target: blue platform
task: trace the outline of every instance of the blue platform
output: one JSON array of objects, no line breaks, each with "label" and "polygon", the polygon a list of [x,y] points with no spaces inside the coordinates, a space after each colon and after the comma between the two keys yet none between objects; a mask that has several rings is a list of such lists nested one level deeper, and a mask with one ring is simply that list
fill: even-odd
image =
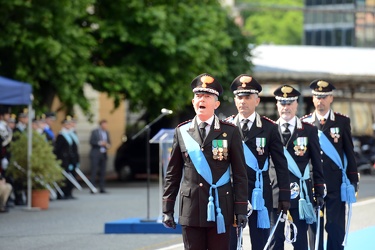
[{"label": "blue platform", "polygon": [[181,226],[177,223],[176,229],[165,228],[161,222],[157,222],[157,220],[144,220],[140,218],[127,218],[129,219],[124,219],[105,223],[105,227],[104,232],[106,234],[181,234],[182,232]]}]

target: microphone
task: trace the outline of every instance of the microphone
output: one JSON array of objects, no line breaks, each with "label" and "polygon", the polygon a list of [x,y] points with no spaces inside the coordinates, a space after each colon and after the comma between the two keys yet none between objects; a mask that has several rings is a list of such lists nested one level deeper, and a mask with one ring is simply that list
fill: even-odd
[{"label": "microphone", "polygon": [[162,110],[161,108],[161,113],[164,114],[172,114],[173,112],[174,111],[164,108]]}]

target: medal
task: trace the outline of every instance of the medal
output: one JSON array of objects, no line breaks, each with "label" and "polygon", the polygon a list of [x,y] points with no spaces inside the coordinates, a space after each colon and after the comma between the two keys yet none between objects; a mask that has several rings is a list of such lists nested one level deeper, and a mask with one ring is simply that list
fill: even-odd
[{"label": "medal", "polygon": [[228,152],[228,144],[227,140],[223,140],[222,143],[223,141],[223,156],[224,160],[227,160]]},{"label": "medal", "polygon": [[266,138],[258,138],[257,136],[256,141],[256,149],[258,153],[258,155],[263,155],[264,153],[264,148],[266,144]]},{"label": "medal", "polygon": [[340,131],[338,127],[333,127],[331,128],[330,129],[330,134],[334,141],[334,143],[338,143],[338,139],[340,138],[339,130]]},{"label": "medal", "polygon": [[299,156],[303,156],[305,153],[307,149],[307,144],[308,138],[306,137],[299,137],[294,141],[294,145],[295,145],[293,149],[295,150],[295,155]]},{"label": "medal", "polygon": [[297,182],[292,182],[294,183],[290,183],[290,184],[291,197],[289,198],[293,199],[297,198],[300,192],[300,187]]}]

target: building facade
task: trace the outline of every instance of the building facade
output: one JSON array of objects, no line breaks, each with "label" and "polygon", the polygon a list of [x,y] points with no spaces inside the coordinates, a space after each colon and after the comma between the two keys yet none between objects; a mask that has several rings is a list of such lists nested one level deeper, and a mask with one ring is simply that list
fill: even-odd
[{"label": "building facade", "polygon": [[305,3],[303,45],[329,46],[371,47],[375,47],[375,0],[306,0]]}]

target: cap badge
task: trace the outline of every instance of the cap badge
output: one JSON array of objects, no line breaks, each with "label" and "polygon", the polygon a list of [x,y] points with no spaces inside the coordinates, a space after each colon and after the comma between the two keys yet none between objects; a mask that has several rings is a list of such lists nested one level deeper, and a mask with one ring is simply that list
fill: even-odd
[{"label": "cap badge", "polygon": [[214,78],[210,76],[204,75],[206,76],[202,76],[200,79],[202,83],[202,87],[205,88],[207,87],[207,84],[211,84],[214,80]]},{"label": "cap badge", "polygon": [[320,80],[320,81],[317,82],[317,85],[319,88],[318,87],[319,91],[322,91],[323,88],[328,86],[329,85],[328,82]]},{"label": "cap badge", "polygon": [[247,76],[243,76],[238,80],[242,83],[241,87],[245,88],[247,83],[251,82],[252,78],[253,77]]},{"label": "cap badge", "polygon": [[283,92],[283,96],[285,99],[288,95],[289,94],[293,91],[293,88],[292,88],[288,86],[283,86],[281,89],[282,94]]}]

